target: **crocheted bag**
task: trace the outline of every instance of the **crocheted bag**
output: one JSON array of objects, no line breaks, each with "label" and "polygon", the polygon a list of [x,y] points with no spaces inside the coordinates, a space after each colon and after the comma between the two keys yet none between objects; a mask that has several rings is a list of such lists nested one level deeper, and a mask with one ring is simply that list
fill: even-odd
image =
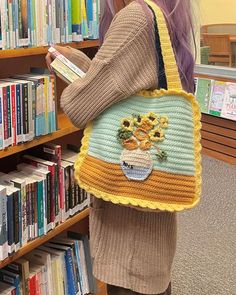
[{"label": "crocheted bag", "polygon": [[156,41],[159,63],[159,79],[160,89],[153,91],[143,91],[116,104],[107,109],[91,123],[87,126],[82,143],[81,151],[75,165],[75,175],[81,188],[99,198],[119,204],[171,211],[178,211],[193,207],[198,203],[201,192],[201,176],[200,113],[198,104],[194,96],[183,91],[164,16],[160,9],[151,1],[145,0],[154,15],[155,20]]}]

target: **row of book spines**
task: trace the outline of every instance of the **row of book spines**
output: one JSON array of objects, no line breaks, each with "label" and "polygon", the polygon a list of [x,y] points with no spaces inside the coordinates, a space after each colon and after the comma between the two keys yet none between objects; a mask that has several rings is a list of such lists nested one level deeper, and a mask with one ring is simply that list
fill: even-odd
[{"label": "row of book spines", "polygon": [[2,40],[0,40],[0,46],[4,49],[14,48],[26,46],[41,46],[58,43],[66,43],[74,41],[82,41],[84,38],[95,39],[99,38],[98,30],[99,8],[100,7],[99,0],[67,0],[63,2],[56,0],[51,0],[46,2],[34,0],[15,0],[11,1],[3,0],[1,22],[2,32]]},{"label": "row of book spines", "polygon": [[63,239],[57,238],[52,240],[48,243],[33,251],[24,257],[12,263],[0,272],[0,280],[12,284],[16,289],[16,294],[28,295],[35,294],[31,291],[36,291],[36,294],[49,294],[47,295],[69,294],[73,295],[78,294],[82,295],[96,292],[96,283],[92,274],[92,268],[88,237],[75,233],[69,232],[70,239]]},{"label": "row of book spines", "polygon": [[[54,132],[57,128],[55,97],[55,81],[53,76],[45,76],[37,82],[32,80],[32,77],[22,76],[16,76],[18,77],[0,80],[0,149],[3,149],[9,146],[14,145],[31,140],[36,137]],[[15,79],[29,79],[29,81],[20,81]]]},{"label": "row of book spines", "polygon": [[[75,184],[74,179],[73,164],[68,164],[66,168],[62,168],[62,181],[59,182],[56,178],[57,172],[52,166],[50,172],[49,170],[44,181],[31,182],[26,185],[22,185],[14,178],[18,176],[17,174],[10,176],[1,176],[4,180],[3,184],[11,178],[15,186],[20,188],[13,193],[8,195],[2,193],[2,209],[1,216],[6,225],[5,228],[5,240],[7,236],[9,254],[18,250],[19,248],[30,240],[43,235],[55,227],[58,223],[63,222],[70,216],[71,216],[87,207],[89,202],[89,195]],[[2,248],[1,259],[7,258],[6,243],[4,243],[4,229],[0,237]],[[33,172],[24,164],[20,164],[19,168],[26,172]],[[25,157],[26,162],[30,160],[28,163],[35,165],[30,158]],[[43,172],[39,172],[38,175],[42,175]],[[40,165],[43,166],[42,162]],[[56,189],[51,189],[56,187]]]},{"label": "row of book spines", "polygon": [[[52,222],[48,222],[47,216],[44,216],[44,211],[42,199],[40,195],[34,195],[31,200],[22,200],[19,193],[15,193],[12,195],[7,197],[7,205],[2,206],[1,211],[6,210],[6,214],[3,214],[2,219],[6,219],[3,223],[1,235],[0,246],[0,259],[2,260],[6,258],[10,255],[19,250],[21,246],[25,245],[28,242],[36,238],[47,234],[47,232],[54,228],[58,223]],[[70,215],[71,216],[87,207],[88,207],[88,199],[86,198],[73,208],[64,213],[63,219],[67,219]]]}]

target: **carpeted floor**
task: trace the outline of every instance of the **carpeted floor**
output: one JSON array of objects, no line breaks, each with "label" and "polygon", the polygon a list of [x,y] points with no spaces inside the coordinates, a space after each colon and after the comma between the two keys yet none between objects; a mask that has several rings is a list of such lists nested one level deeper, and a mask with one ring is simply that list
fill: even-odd
[{"label": "carpeted floor", "polygon": [[178,247],[173,272],[173,295],[236,295],[236,167],[208,157],[203,157],[203,189],[202,200],[200,204],[197,208],[179,214]]}]

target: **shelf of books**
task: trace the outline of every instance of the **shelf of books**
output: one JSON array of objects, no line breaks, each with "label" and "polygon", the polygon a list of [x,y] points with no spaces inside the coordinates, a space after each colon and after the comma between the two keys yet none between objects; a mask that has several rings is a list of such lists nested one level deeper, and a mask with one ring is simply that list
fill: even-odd
[{"label": "shelf of books", "polygon": [[209,156],[225,161],[236,166],[236,80],[218,77],[203,75],[199,75],[196,79],[196,96],[200,105],[202,113],[202,142],[203,152]]},{"label": "shelf of books", "polygon": [[28,243],[11,256],[0,262],[0,268],[2,268],[21,257],[30,252],[34,249],[44,244],[48,241],[55,237],[62,232],[69,229],[71,227],[89,215],[89,210],[88,208],[70,218],[66,221],[56,227],[45,235],[34,240]]},{"label": "shelf of books", "polygon": [[[21,48],[4,50],[0,50],[0,59],[5,59],[30,56],[45,54],[47,53],[49,47],[47,46],[40,46],[42,47]],[[99,45],[99,40],[88,40],[79,42],[64,43],[66,44],[61,43],[58,45],[63,46],[68,46],[72,47],[76,49],[81,49],[98,47]]]},{"label": "shelf of books", "polygon": [[57,130],[52,133],[45,135],[24,143],[18,145],[12,146],[0,151],[0,159],[9,156],[23,151],[28,149],[45,143],[62,137],[66,135],[70,134],[79,130],[79,129],[75,127],[64,113],[61,113],[57,115],[58,123],[58,130]]}]

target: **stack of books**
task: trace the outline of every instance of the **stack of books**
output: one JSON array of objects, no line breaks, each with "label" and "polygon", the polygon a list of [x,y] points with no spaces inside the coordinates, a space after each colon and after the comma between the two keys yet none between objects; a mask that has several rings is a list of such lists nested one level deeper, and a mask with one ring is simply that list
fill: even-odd
[{"label": "stack of books", "polygon": [[236,83],[226,82],[208,79],[200,78],[195,79],[196,85],[196,97],[199,103],[201,108],[201,112],[207,114],[232,120],[236,121]]},{"label": "stack of books", "polygon": [[11,294],[26,295],[30,294],[55,295],[78,295],[76,294],[83,295],[92,293],[96,294],[96,282],[92,274],[92,266],[88,240],[87,236],[76,233],[70,232],[68,234],[68,238],[56,238],[29,253],[23,257],[10,264],[5,268],[0,270],[0,286],[1,294]]},{"label": "stack of books", "polygon": [[62,150],[61,145],[51,144],[49,143],[29,151],[30,154],[22,155],[22,162],[17,165],[17,169],[9,173],[0,173],[0,219],[1,223],[0,240],[0,260],[4,259],[18,250],[30,241],[38,237],[45,235],[56,226],[63,222],[70,217],[88,207],[90,200],[90,195],[80,188],[75,181],[74,176],[74,163],[78,153],[71,150]]},{"label": "stack of books", "polygon": [[51,133],[57,130],[57,121],[55,97],[55,77],[48,74],[24,74],[26,75],[21,75],[2,80],[0,80],[0,150],[10,146],[12,146],[29,141],[39,136]]},{"label": "stack of books", "polygon": [[99,19],[100,0],[52,0],[48,1],[34,0],[1,0],[0,11],[0,48],[5,49],[11,49],[28,46],[32,47],[60,43],[66,43],[74,41],[78,42],[84,39],[98,39],[99,35],[98,31]]}]

